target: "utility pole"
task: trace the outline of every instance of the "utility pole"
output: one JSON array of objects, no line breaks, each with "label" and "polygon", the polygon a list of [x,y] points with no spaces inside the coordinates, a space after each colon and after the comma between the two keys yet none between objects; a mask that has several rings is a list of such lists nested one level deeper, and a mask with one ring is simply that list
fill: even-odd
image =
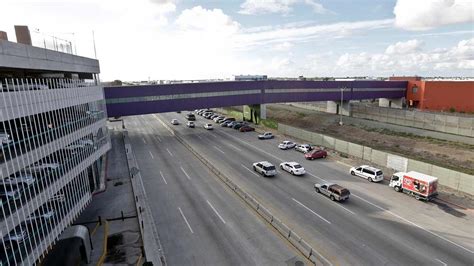
[{"label": "utility pole", "polygon": [[340,119],[339,124],[341,126],[343,125],[342,116],[343,100],[343,95],[344,87],[341,87],[341,98],[339,111],[340,115]]}]

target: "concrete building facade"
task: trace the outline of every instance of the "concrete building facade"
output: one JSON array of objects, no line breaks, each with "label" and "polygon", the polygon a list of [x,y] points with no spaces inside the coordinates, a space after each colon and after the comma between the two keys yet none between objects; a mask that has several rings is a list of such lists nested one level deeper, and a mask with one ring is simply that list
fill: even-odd
[{"label": "concrete building facade", "polygon": [[94,193],[104,188],[105,153],[110,149],[110,141],[106,126],[106,110],[103,89],[98,80],[99,64],[97,60],[34,47],[30,45],[0,40],[0,206],[0,265],[33,265],[39,263],[64,230],[69,227],[91,200]]}]

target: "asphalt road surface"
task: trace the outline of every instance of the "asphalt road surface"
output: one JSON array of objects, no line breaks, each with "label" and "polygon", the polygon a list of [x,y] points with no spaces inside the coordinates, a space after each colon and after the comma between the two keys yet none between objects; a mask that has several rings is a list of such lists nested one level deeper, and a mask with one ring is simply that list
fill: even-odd
[{"label": "asphalt road surface", "polygon": [[[196,128],[186,128],[185,112],[142,116],[131,121],[142,121],[141,125],[127,123],[127,128],[146,126],[149,140],[159,135],[161,141],[153,142],[154,151],[165,162],[164,167],[150,166],[151,172],[163,169],[170,175],[175,175],[176,189],[164,189],[163,193],[169,193],[174,205],[185,204],[184,214],[196,212],[191,218],[208,230],[204,241],[211,246],[221,246],[220,240],[205,224],[204,218],[219,222],[218,218],[207,212],[205,199],[210,196],[204,186],[196,191],[197,184],[188,189],[189,181],[198,180],[204,184],[215,183],[208,172],[192,163],[184,169],[192,179],[188,181],[178,162],[195,161],[186,149],[178,144],[163,127],[162,121],[179,132],[191,145],[231,179],[256,198],[318,250],[323,260],[336,265],[474,265],[474,215],[468,211],[461,213],[433,203],[425,203],[389,188],[386,183],[371,183],[348,173],[349,167],[329,159],[305,161],[302,153],[293,150],[281,151],[276,145],[284,139],[258,140],[255,132],[241,133],[236,130],[221,127],[210,120],[197,115]],[[307,174],[301,177],[293,176],[280,170],[275,178],[265,178],[252,172],[252,162],[267,160],[277,166],[283,161],[297,161],[306,168]],[[314,182],[337,182],[351,190],[351,198],[343,203],[336,203],[314,191]],[[217,209],[228,209],[229,192],[224,190],[211,198]],[[252,235],[267,249],[274,249],[268,240],[262,240],[271,235],[257,236],[254,231],[248,232],[241,217],[240,230],[237,234]],[[179,214],[173,213],[176,217],[158,219],[157,227],[167,227],[173,230],[173,223],[179,220]],[[225,262],[233,264],[265,264],[269,260],[247,262],[236,258]],[[176,224],[176,236],[185,239],[188,234],[183,234],[183,224]],[[248,213],[242,204],[237,204],[228,215],[238,212]],[[203,123],[211,123],[216,127],[212,132],[203,128]],[[195,198],[205,202],[198,206],[186,202]],[[169,122],[173,117],[181,121],[180,125],[172,126]],[[151,146],[142,145],[143,160]],[[198,213],[206,213],[212,217],[201,217]],[[228,257],[216,253],[213,258]],[[277,261],[282,261],[292,255],[288,254]],[[249,219],[254,230],[255,219]],[[140,139],[134,139],[134,144],[139,145]],[[256,259],[249,255],[245,259]],[[156,186],[161,182],[157,177]],[[261,255],[253,254],[261,260]],[[247,244],[241,241],[242,248]],[[159,200],[160,195],[153,195]],[[178,206],[165,208],[172,209]]]},{"label": "asphalt road surface", "polygon": [[288,265],[287,261],[301,261],[309,265],[307,261],[290,245],[276,233],[241,200],[212,174],[208,170],[202,163],[171,135],[169,131],[152,116],[128,117],[125,121],[136,158],[139,165],[149,203],[168,265]]}]

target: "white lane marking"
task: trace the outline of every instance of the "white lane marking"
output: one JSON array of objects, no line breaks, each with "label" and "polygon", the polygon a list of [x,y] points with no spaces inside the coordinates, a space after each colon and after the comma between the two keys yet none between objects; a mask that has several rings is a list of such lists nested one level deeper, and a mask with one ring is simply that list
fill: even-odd
[{"label": "white lane marking", "polygon": [[145,143],[143,144],[147,144],[146,140],[143,138],[142,137],[142,141]]},{"label": "white lane marking", "polygon": [[162,142],[162,141],[160,137],[156,135],[157,136],[155,136],[158,141],[161,142]]},{"label": "white lane marking", "polygon": [[185,170],[184,171],[183,167],[180,167],[180,168],[187,178],[189,180],[191,180],[190,176],[189,176]]},{"label": "white lane marking", "polygon": [[228,143],[227,145],[237,150],[238,151],[243,151],[241,149],[232,144]]},{"label": "white lane marking", "polygon": [[224,224],[226,224],[225,220],[224,220],[214,207],[208,200],[206,200],[208,204],[220,219]]},{"label": "white lane marking", "polygon": [[337,203],[333,201],[333,203],[349,212],[350,213],[354,215],[355,215],[355,213],[343,206],[339,203]]},{"label": "white lane marking", "polygon": [[311,176],[321,180],[325,182],[328,182],[326,180],[309,172],[306,172]]},{"label": "white lane marking", "polygon": [[367,200],[361,197],[354,194],[352,194],[352,196],[356,197],[375,207],[380,209],[404,221],[429,233],[458,247],[470,253],[474,253],[474,251],[468,249],[452,241],[425,228],[398,215],[394,213]]},{"label": "white lane marking", "polygon": [[438,259],[435,259],[443,265],[443,266],[447,266],[447,264],[442,261]]},{"label": "white lane marking", "polygon": [[162,172],[160,170],[160,174],[165,184],[168,184]]},{"label": "white lane marking", "polygon": [[174,131],[160,119],[158,115],[155,114],[153,115],[165,128],[166,129],[171,133],[172,137],[173,136],[175,135]]},{"label": "white lane marking", "polygon": [[306,206],[304,204],[293,198],[291,199],[300,205],[313,214],[329,224],[330,224],[332,223],[328,221],[328,220],[324,218],[320,215],[315,212]]},{"label": "white lane marking", "polygon": [[220,149],[216,146],[213,146],[214,148],[223,154],[225,154],[225,152]]},{"label": "white lane marking", "polygon": [[241,164],[242,168],[243,167],[253,174],[257,176],[259,176],[259,175],[250,169],[245,166],[246,165]]},{"label": "white lane marking", "polygon": [[191,233],[194,233],[188,221],[182,211],[180,207],[178,207],[179,212],[180,212],[182,217],[187,225]]},{"label": "white lane marking", "polygon": [[154,157],[151,151],[149,151],[149,153],[152,159],[154,159]]},{"label": "white lane marking", "polygon": [[168,153],[169,153],[171,157],[175,157],[173,155],[167,147],[166,149]]}]

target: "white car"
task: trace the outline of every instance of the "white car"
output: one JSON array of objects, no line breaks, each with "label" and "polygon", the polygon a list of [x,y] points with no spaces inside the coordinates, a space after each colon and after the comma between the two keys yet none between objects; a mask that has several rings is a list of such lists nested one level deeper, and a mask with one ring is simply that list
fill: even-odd
[{"label": "white car", "polygon": [[55,163],[49,163],[37,162],[31,165],[26,168],[25,169],[30,172],[39,172],[44,170],[49,171],[53,171],[59,169],[60,165],[61,164]]},{"label": "white car", "polygon": [[299,163],[295,162],[284,162],[280,164],[280,168],[285,171],[293,175],[304,175],[305,173],[305,169]]},{"label": "white car", "polygon": [[213,128],[212,124],[208,123],[207,122],[204,126],[204,128],[208,130],[212,130]]},{"label": "white car", "polygon": [[54,217],[55,213],[56,213],[54,209],[42,208],[44,209],[40,211],[40,210],[34,213],[28,217],[27,218],[28,221],[41,220],[45,220],[47,221]]},{"label": "white car", "polygon": [[4,145],[7,145],[13,142],[11,139],[9,134],[2,132],[0,132],[0,143]]},{"label": "white car", "polygon": [[186,125],[188,126],[186,127],[193,128],[195,127],[195,123],[192,121],[188,121]]},{"label": "white car", "polygon": [[23,173],[22,172],[18,173],[0,180],[0,185],[7,184],[19,185],[23,184],[24,186],[28,186],[34,183],[35,182],[35,178],[31,174],[27,173]]},{"label": "white car", "polygon": [[218,120],[225,118],[224,116],[219,116],[213,119],[213,121],[217,123]]},{"label": "white car", "polygon": [[179,121],[176,119],[172,119],[171,122],[172,125],[179,125]]},{"label": "white car", "polygon": [[264,134],[258,135],[258,139],[270,139],[274,138],[273,134],[270,132],[265,132]]},{"label": "white car", "polygon": [[383,172],[379,169],[366,165],[361,165],[363,166],[356,167],[352,167],[350,170],[351,175],[362,177],[366,179],[371,182],[380,182],[384,179]]},{"label": "white car", "polygon": [[313,148],[312,149],[311,145],[307,144],[300,144],[295,146],[295,150],[301,152],[306,153],[312,150]]},{"label": "white car", "polygon": [[297,145],[294,142],[290,141],[284,141],[278,145],[279,148],[283,150],[294,148]]},{"label": "white car", "polygon": [[261,161],[263,162],[259,162],[253,163],[253,170],[262,175],[267,177],[270,176],[275,176],[277,172],[275,166],[270,163],[267,161]]}]

